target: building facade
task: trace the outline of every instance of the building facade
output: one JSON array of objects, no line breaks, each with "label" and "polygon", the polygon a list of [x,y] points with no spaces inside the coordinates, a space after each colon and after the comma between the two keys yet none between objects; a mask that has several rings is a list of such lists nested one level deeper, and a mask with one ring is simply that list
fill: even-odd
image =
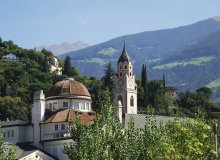
[{"label": "building facade", "polygon": [[53,57],[53,59],[52,59],[50,64],[49,62],[49,69],[50,73],[56,73],[58,75],[62,75],[62,67],[60,67],[58,62],[57,58]]},{"label": "building facade", "polygon": [[[45,96],[42,90],[35,92],[34,99],[34,103],[32,107],[32,117],[31,121],[23,121],[19,120],[2,122],[1,125],[0,131],[3,135],[8,143],[13,144],[25,144],[34,146],[38,148],[40,153],[44,152],[47,154],[43,156],[48,158],[48,154],[56,157],[54,158],[64,160],[69,158],[63,152],[64,145],[73,142],[70,133],[68,132],[69,122],[74,121],[79,117],[82,122],[87,124],[91,124],[96,113],[92,110],[91,101],[92,103],[91,97],[86,87],[82,84],[72,79],[66,79],[55,84]],[[46,159],[39,156],[43,154],[38,154],[38,158]]]},{"label": "building facade", "polygon": [[129,56],[126,50],[126,48],[125,43],[121,54],[118,60],[117,67],[117,73],[115,77],[114,78],[114,82],[115,86],[113,90],[114,97],[114,101],[116,108],[116,112],[119,117],[120,121],[122,119],[121,116],[123,116],[126,114],[137,114],[137,85],[135,81],[135,77],[134,72],[132,59]]}]

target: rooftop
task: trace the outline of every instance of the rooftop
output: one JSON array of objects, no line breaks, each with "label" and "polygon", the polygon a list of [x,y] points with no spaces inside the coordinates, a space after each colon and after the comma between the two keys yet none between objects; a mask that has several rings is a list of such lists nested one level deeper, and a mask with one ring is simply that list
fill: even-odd
[{"label": "rooftop", "polygon": [[88,91],[86,87],[81,83],[71,78],[66,78],[68,79],[65,79],[56,83],[49,91],[50,92],[46,93],[46,97],[62,96],[74,95],[77,96],[86,96],[90,97],[91,96]]}]

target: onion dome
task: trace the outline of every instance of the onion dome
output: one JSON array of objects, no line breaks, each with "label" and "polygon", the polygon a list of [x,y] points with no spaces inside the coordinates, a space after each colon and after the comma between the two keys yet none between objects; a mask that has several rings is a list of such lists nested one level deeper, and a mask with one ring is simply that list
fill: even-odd
[{"label": "onion dome", "polygon": [[120,57],[118,61],[118,63],[121,62],[131,62],[131,59],[128,55],[127,50],[126,52],[125,42],[124,45],[123,50]]},{"label": "onion dome", "polygon": [[47,99],[49,97],[59,96],[63,97],[64,96],[84,96],[91,97],[91,96],[88,91],[86,87],[81,83],[76,81],[72,78],[67,78],[63,80],[56,83],[49,91],[46,95]]}]

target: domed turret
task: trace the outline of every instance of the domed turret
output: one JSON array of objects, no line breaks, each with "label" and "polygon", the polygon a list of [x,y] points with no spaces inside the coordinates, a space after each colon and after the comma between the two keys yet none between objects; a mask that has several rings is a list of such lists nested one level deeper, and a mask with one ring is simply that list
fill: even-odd
[{"label": "domed turret", "polygon": [[84,96],[91,97],[91,96],[88,91],[86,87],[81,83],[76,81],[72,78],[67,78],[61,81],[56,83],[49,91],[46,95],[46,98],[53,97],[62,96],[60,97],[69,96]]}]

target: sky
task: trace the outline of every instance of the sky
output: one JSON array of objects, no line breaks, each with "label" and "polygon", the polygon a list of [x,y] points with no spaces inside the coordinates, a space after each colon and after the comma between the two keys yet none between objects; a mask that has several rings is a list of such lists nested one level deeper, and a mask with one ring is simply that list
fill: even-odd
[{"label": "sky", "polygon": [[69,42],[82,41],[91,45],[98,44],[117,37],[141,32],[148,31],[171,28],[191,24],[201,20],[216,16],[220,16],[220,0],[0,0],[0,37],[4,40],[10,40],[22,47],[27,48],[33,48],[38,46],[42,46],[54,44],[58,44],[64,42]]}]

